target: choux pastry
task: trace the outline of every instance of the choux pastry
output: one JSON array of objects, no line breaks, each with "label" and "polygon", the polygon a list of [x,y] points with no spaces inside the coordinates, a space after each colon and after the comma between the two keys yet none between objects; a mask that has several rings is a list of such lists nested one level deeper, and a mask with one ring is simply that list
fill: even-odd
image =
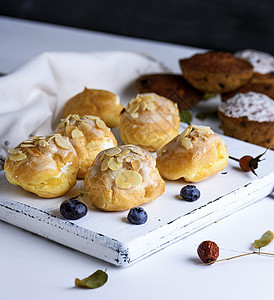
[{"label": "choux pastry", "polygon": [[209,177],[226,168],[228,161],[228,152],[225,144],[221,137],[215,134],[209,127],[190,125],[181,133],[157,152],[156,165],[162,177],[171,180],[176,180],[182,178],[188,182],[199,182]]},{"label": "choux pastry", "polygon": [[104,150],[98,154],[92,166],[86,175],[85,180],[85,187],[88,193],[91,204],[101,210],[108,211],[122,211],[151,201],[163,194],[165,187],[165,183],[155,166],[156,162],[154,158],[149,152],[134,145],[124,145]]},{"label": "choux pastry", "polygon": [[100,117],[104,121],[108,127],[113,128],[119,125],[120,121],[120,113],[123,109],[123,106],[120,102],[119,96],[115,94],[105,90],[93,89],[84,88],[84,91],[76,95],[67,101],[64,106],[62,114],[62,118],[66,118],[70,114],[77,114],[81,116],[86,115],[92,115]]},{"label": "choux pastry", "polygon": [[99,117],[87,115],[88,116],[79,116],[74,114],[67,116],[64,120],[63,118],[57,127],[56,132],[64,136],[67,136],[75,149],[79,160],[79,170],[77,174],[77,178],[84,178],[86,173],[88,169],[92,164],[97,154],[104,149],[111,148],[117,145],[117,141],[113,134],[103,121]]},{"label": "choux pastry", "polygon": [[24,141],[14,148],[11,148],[5,161],[4,168],[7,180],[12,184],[21,186],[25,190],[44,198],[51,198],[60,196],[66,194],[76,183],[76,175],[78,171],[78,160],[76,152],[68,138],[63,137],[59,134],[54,134],[49,136],[36,136]]},{"label": "choux pastry", "polygon": [[120,128],[120,132],[121,138],[124,144],[133,144],[150,151],[156,151],[162,147],[176,136],[178,135],[180,122],[179,112],[177,104],[166,98],[153,93],[138,94],[137,97],[131,100],[121,115]]}]

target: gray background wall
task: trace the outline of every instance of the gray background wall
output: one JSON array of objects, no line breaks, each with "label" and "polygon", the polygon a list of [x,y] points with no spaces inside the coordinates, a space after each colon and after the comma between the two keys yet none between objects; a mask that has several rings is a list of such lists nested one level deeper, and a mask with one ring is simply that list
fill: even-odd
[{"label": "gray background wall", "polygon": [[117,1],[113,0],[106,1],[102,0],[16,0],[0,0],[0,15],[64,25],[123,35],[193,46],[217,50],[232,51],[249,48],[257,49],[274,54],[274,0],[191,0],[160,0],[156,1],[148,0],[140,0],[136,1],[124,0]]}]

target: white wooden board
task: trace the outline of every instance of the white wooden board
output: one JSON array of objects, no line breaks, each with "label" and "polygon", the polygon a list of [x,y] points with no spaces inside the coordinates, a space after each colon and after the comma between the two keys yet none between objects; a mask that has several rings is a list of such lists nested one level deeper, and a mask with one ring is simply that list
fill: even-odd
[{"label": "white wooden board", "polygon": [[[166,190],[163,195],[149,204],[143,205],[149,216],[148,222],[143,225],[132,225],[126,221],[128,211],[113,213],[101,212],[90,206],[87,216],[77,221],[69,221],[62,218],[59,212],[59,207],[62,201],[83,192],[83,182],[81,181],[65,196],[54,199],[42,199],[8,183],[5,177],[4,171],[0,171],[0,219],[7,222],[30,231],[67,246],[119,266],[127,266],[144,258],[188,235],[268,195],[273,190],[274,174],[274,152],[269,150],[265,156],[266,160],[261,162],[258,171],[258,177],[250,173],[244,173],[239,168],[237,162],[230,160],[227,169],[202,182],[196,184],[201,192],[201,197],[198,201],[191,203],[181,200],[179,196],[180,189],[186,184],[184,181],[166,182]],[[12,87],[16,85],[18,91],[25,87],[21,78],[29,82],[27,95],[44,96],[45,73],[50,79],[47,86],[49,96],[55,95],[54,104],[72,96],[85,85],[90,88],[100,88],[107,89],[119,94],[124,105],[137,93],[134,83],[136,78],[145,73],[165,71],[160,62],[135,56],[136,61],[128,58],[128,64],[124,64],[124,55],[115,54],[112,60],[113,70],[109,67],[109,59],[104,67],[104,74],[99,77],[92,67],[103,54],[98,53],[90,54],[47,53],[35,59],[10,78]],[[197,112],[211,112],[216,110],[220,102],[220,98],[216,97],[206,101],[201,101],[193,112],[193,124],[200,125],[209,125],[216,132],[220,132],[218,118],[210,117],[203,122],[195,117]],[[248,154],[254,157],[263,152],[263,148],[226,137],[224,137],[231,156],[238,157]],[[37,74],[38,83],[31,77],[25,77],[29,74]],[[116,64],[120,66],[121,73],[117,74]],[[125,65],[126,72],[124,76],[121,67]],[[73,67],[73,72],[68,72],[67,66]],[[62,108],[62,103],[58,103],[59,110]],[[44,131],[36,134],[50,134]],[[61,111],[53,111],[57,116]],[[133,53],[126,56],[132,59]],[[87,201],[86,195],[81,201]],[[70,66],[72,60],[73,56],[74,65]],[[28,112],[33,116],[35,111]],[[56,116],[55,123],[60,120]],[[15,76],[18,82],[14,84]],[[2,89],[6,90],[6,83]]]},{"label": "white wooden board", "polygon": [[[265,155],[265,160],[261,162],[257,171],[258,177],[250,173],[242,172],[239,168],[237,162],[230,160],[227,169],[196,185],[201,192],[200,199],[192,203],[181,200],[179,196],[180,189],[186,184],[184,181],[166,182],[166,191],[162,196],[150,203],[143,205],[149,216],[147,223],[143,225],[131,225],[126,219],[128,211],[107,213],[99,211],[94,208],[90,207],[87,216],[77,221],[69,221],[62,218],[59,212],[59,207],[62,201],[83,192],[83,182],[81,181],[65,196],[53,199],[42,199],[24,191],[19,187],[12,185],[6,181],[4,171],[0,172],[0,219],[77,250],[119,266],[127,266],[144,258],[194,232],[203,228],[268,195],[273,190],[274,176],[274,152],[269,150]],[[224,136],[230,155],[240,157],[247,154],[255,156],[263,152],[263,148],[230,138]],[[87,201],[86,195],[81,200]]]}]

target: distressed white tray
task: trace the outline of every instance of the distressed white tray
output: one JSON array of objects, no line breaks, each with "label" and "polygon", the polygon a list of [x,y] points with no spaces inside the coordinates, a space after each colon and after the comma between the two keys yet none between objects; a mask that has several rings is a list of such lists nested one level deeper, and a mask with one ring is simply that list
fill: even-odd
[{"label": "distressed white tray", "polygon": [[[128,211],[106,213],[90,208],[86,217],[76,221],[69,221],[62,218],[59,212],[59,207],[62,201],[83,192],[83,182],[81,181],[64,197],[52,199],[42,199],[24,191],[19,187],[11,185],[5,178],[4,171],[0,172],[0,219],[77,250],[119,266],[127,266],[136,262],[204,227],[245,207],[266,196],[272,192],[274,180],[274,152],[269,150],[264,156],[265,160],[260,163],[257,171],[258,177],[250,173],[242,172],[239,168],[237,162],[230,160],[227,169],[196,185],[201,192],[201,198],[195,202],[191,203],[181,200],[179,196],[180,189],[186,184],[184,181],[166,182],[166,189],[163,195],[149,204],[143,205],[149,216],[147,223],[143,225],[131,225],[126,219]],[[224,136],[230,155],[239,158],[244,155],[249,154],[255,157],[266,149]],[[85,195],[82,200],[87,200]]]}]

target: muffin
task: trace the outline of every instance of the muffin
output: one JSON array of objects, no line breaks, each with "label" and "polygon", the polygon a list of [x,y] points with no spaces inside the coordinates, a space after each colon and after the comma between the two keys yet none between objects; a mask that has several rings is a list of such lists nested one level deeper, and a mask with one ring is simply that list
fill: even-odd
[{"label": "muffin", "polygon": [[182,75],[176,74],[147,74],[140,77],[136,80],[136,86],[139,93],[148,93],[152,92],[162,96],[166,97],[174,102],[178,104],[180,110],[185,109],[191,108],[197,105],[198,102],[202,99],[204,94],[190,85],[183,77]]},{"label": "muffin", "polygon": [[243,58],[249,61],[253,66],[253,71],[257,73],[263,74],[272,73],[274,72],[274,57],[271,55],[265,52],[260,51],[251,49],[245,49],[247,50],[242,50],[235,53],[235,57],[242,58]]},{"label": "muffin", "polygon": [[225,93],[236,89],[246,84],[250,79],[253,73],[253,67],[247,60],[243,59],[237,58],[230,53],[222,52],[207,52],[202,54],[197,54],[189,58],[180,60],[180,65],[185,79],[198,90],[208,93]]},{"label": "muffin", "polygon": [[218,111],[219,117],[224,134],[247,142],[274,149],[274,101],[266,95],[252,92],[249,92],[245,94],[238,94],[224,102],[220,106]]}]

